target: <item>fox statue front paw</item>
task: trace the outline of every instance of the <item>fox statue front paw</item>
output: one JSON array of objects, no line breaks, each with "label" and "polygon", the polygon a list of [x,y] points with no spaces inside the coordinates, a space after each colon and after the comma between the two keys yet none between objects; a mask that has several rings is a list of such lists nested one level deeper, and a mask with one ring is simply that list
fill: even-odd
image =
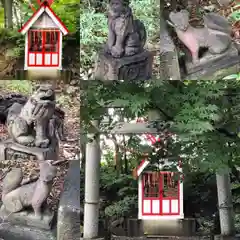
[{"label": "fox statue front paw", "polygon": [[35,141],[35,146],[38,147],[43,148],[47,148],[49,146],[50,142],[50,140],[48,138],[42,139],[37,138]]}]

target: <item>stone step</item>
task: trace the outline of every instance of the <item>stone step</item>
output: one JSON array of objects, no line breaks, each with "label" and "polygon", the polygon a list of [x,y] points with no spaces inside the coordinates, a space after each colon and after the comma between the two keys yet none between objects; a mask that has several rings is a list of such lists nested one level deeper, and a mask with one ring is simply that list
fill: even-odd
[{"label": "stone step", "polygon": [[57,70],[48,69],[40,70],[42,69],[36,70],[32,70],[16,69],[15,75],[15,79],[18,80],[44,80],[61,80],[67,83],[68,82],[70,82],[72,76],[72,72],[71,69],[67,69]]},{"label": "stone step", "polygon": [[33,227],[27,227],[16,225],[11,225],[6,222],[5,224],[1,224],[0,229],[0,238],[4,239],[5,240],[57,240],[56,236],[56,232],[55,229],[50,231],[51,230],[44,230]]}]

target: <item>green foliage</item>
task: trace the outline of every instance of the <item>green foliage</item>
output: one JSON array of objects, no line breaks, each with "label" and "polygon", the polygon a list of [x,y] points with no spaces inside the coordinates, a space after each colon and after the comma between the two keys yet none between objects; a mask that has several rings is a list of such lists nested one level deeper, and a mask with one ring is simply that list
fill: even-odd
[{"label": "green foliage", "polygon": [[185,216],[192,216],[193,213],[198,213],[202,215],[200,216],[210,217],[217,212],[217,198],[216,177],[214,173],[208,172],[199,172],[198,170],[194,171],[190,171],[186,172],[184,179],[184,204],[189,207],[185,207]]},{"label": "green foliage", "polygon": [[114,204],[109,206],[105,208],[105,212],[106,216],[112,217],[112,216],[116,217],[129,216],[129,212],[133,211],[131,210],[133,209],[137,209],[138,205],[137,204],[137,196],[126,196],[124,199],[114,203]]},{"label": "green foliage", "polygon": [[[113,166],[112,161],[113,163],[113,157],[111,163],[102,165],[101,169],[100,182],[101,185],[100,190],[102,194],[104,193],[108,200],[107,205],[104,210],[106,216],[112,217],[113,216],[119,217],[124,216],[128,216],[133,213],[137,211],[137,181],[133,179],[131,175],[121,174],[117,177],[117,173]],[[110,157],[111,153],[109,156]]]},{"label": "green foliage", "polygon": [[28,80],[0,80],[0,90],[1,88],[5,91],[20,93],[25,94],[29,94],[32,90],[32,82]]},{"label": "green foliage", "polygon": [[240,7],[240,4],[239,3],[237,4],[234,6],[233,6],[231,10],[232,10],[232,12],[229,16],[230,19],[237,22],[240,21],[240,9],[239,11]]},{"label": "green foliage", "polygon": [[160,27],[159,18],[160,5],[160,1],[156,0],[143,0],[145,1],[139,0],[135,0],[131,1],[131,6],[133,10],[134,17],[140,19],[144,24],[146,26],[149,40],[150,40],[156,37],[156,36],[159,37],[159,31]]},{"label": "green foliage", "polygon": [[225,77],[225,78],[222,79],[225,80],[240,80],[240,71],[239,73],[230,75]]},{"label": "green foliage", "polygon": [[4,8],[0,7],[0,28],[4,28]]},{"label": "green foliage", "polygon": [[97,47],[102,44],[106,41],[107,33],[108,29],[107,28],[107,20],[103,13],[95,13],[95,10],[91,9],[87,9],[81,14],[80,23],[80,30],[81,28],[80,35],[81,48],[80,50],[81,60],[81,64],[85,65],[91,63],[94,59],[96,52],[98,48]]},{"label": "green foliage", "polygon": [[79,17],[80,13],[80,9],[79,0],[55,0],[51,7],[53,7],[52,8],[61,20],[66,26],[69,30],[71,32],[76,32],[77,30],[77,17]]},{"label": "green foliage", "polygon": [[[116,170],[112,167],[108,165],[104,166],[102,166],[101,171],[101,180],[100,178],[101,185],[102,190],[105,191],[115,192],[115,196],[117,197],[117,196],[121,197],[122,196],[127,192],[133,194],[137,193],[136,192],[137,182],[133,178],[131,175],[122,174],[116,178]],[[121,189],[122,187],[123,186],[128,186],[128,188]]]},{"label": "green foliage", "polygon": [[170,126],[169,131],[176,134],[177,140],[169,146],[172,152],[176,157],[180,155],[186,164],[190,163],[194,166],[198,167],[205,171],[208,169],[216,169],[221,168],[230,163],[239,164],[240,149],[238,133],[239,131],[239,116],[240,99],[238,93],[240,90],[240,81],[216,81],[184,82],[160,81],[147,84],[143,83],[132,83],[126,82],[106,86],[100,85],[89,86],[85,94],[85,99],[89,104],[82,109],[83,117],[93,118],[96,117],[95,112],[99,112],[103,105],[112,103],[121,105],[125,107],[125,111],[122,112],[123,116],[128,116],[128,120],[133,119],[137,116],[144,116],[150,107],[160,110],[162,121],[169,122]]}]

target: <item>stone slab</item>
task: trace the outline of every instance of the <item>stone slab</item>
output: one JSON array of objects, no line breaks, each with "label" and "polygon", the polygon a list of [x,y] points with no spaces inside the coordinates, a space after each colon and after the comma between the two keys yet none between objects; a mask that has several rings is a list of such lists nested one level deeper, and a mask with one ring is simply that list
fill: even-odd
[{"label": "stone slab", "polygon": [[168,32],[165,21],[161,16],[160,19],[160,76],[162,80],[181,80],[180,68],[179,66],[177,50],[171,37]]},{"label": "stone slab", "polygon": [[200,60],[200,64],[198,65],[194,65],[190,62],[186,63],[186,74],[183,78],[187,80],[216,80],[216,78],[218,78],[217,80],[223,78],[225,74],[223,70],[233,68],[233,71],[238,72],[240,68],[240,61],[239,63],[240,56],[238,50],[235,46],[236,45],[232,45],[232,46],[229,50],[222,54],[217,55],[213,57],[211,54],[206,54],[206,56]]},{"label": "stone slab", "polygon": [[62,80],[65,82],[69,82],[71,78],[72,74],[72,73],[71,69],[53,70],[47,68],[43,70],[32,70],[16,69],[15,74],[15,79],[18,80],[44,80]]},{"label": "stone slab", "polygon": [[88,238],[80,238],[80,240],[104,240],[104,238],[102,237],[98,237],[96,238],[90,238],[92,239]]},{"label": "stone slab", "polygon": [[[217,240],[218,238],[218,236],[206,235],[201,235],[183,236],[171,235],[167,236],[155,235],[147,235],[139,237],[118,236],[113,235],[111,235],[111,240],[150,240],[148,239],[157,240],[167,240],[171,239],[184,240],[213,240],[211,239]],[[222,237],[218,240],[229,240],[238,239],[238,237],[236,236],[229,237],[227,236],[220,236]]]},{"label": "stone slab", "polygon": [[6,210],[4,206],[2,204],[0,211],[0,216],[1,222],[6,222],[11,224],[12,225],[16,225],[34,227],[41,229],[50,230],[52,227],[53,222],[54,214],[52,213],[47,209],[43,212],[43,216],[42,219],[37,219],[34,214],[32,210],[27,210],[15,213],[12,213]]},{"label": "stone slab", "polygon": [[142,224],[143,232],[147,235],[177,236],[194,236],[196,233],[196,222],[194,218],[185,218],[185,219],[161,220],[142,220]]},{"label": "stone slab", "polygon": [[94,74],[94,80],[108,81],[109,80],[126,80],[130,81],[139,80],[146,80],[151,79],[152,73],[153,53],[146,50],[141,53],[128,57],[117,58],[113,58],[112,56],[105,53],[103,51],[99,53],[96,63]]},{"label": "stone slab", "polygon": [[54,230],[50,231],[38,229],[33,227],[26,227],[18,225],[12,225],[8,223],[5,223],[0,225],[0,237],[4,239],[5,240],[56,240],[56,236]]},{"label": "stone slab", "polygon": [[59,149],[58,142],[53,140],[50,146],[51,147],[45,148],[29,147],[21,145],[12,141],[12,139],[7,139],[7,140],[0,142],[0,161],[3,160],[14,160],[18,159],[29,160],[58,160],[58,155]]},{"label": "stone slab", "polygon": [[57,240],[75,240],[80,239],[81,234],[80,231],[80,208],[81,210],[80,203],[80,161],[76,160],[72,160],[70,163],[69,169],[64,181],[63,193],[61,193],[58,211],[57,228]]},{"label": "stone slab", "polygon": [[135,123],[119,122],[114,126],[112,130],[108,131],[112,134],[145,134],[143,133],[155,134],[159,133],[159,130],[156,128],[151,127],[150,128],[149,123]]},{"label": "stone slab", "polygon": [[104,240],[104,238],[102,237],[98,237],[96,238],[90,238],[92,239],[88,238],[80,238],[80,240]]}]

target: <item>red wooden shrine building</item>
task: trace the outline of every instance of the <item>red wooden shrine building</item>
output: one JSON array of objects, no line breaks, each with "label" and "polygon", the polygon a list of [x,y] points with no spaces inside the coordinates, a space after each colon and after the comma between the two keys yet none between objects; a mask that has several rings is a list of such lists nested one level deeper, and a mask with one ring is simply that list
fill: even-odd
[{"label": "red wooden shrine building", "polygon": [[[168,170],[164,170],[165,167],[172,165],[172,163],[164,158],[164,164],[156,164],[152,167],[149,161],[143,160],[137,169],[138,183],[138,219],[154,220],[167,219],[165,220],[184,219],[183,206],[183,183],[180,178],[178,174],[182,171],[180,163],[177,167],[178,172],[172,172]],[[156,141],[155,137],[149,134],[146,134],[147,139],[153,143],[152,144]]]},{"label": "red wooden shrine building", "polygon": [[25,55],[24,70],[37,69],[50,69],[62,70],[62,40],[63,36],[68,34],[69,31],[59,18],[50,7],[53,1],[42,1],[38,0],[39,7],[37,10],[33,9],[34,13],[26,23],[22,27],[19,32],[25,35]]}]

